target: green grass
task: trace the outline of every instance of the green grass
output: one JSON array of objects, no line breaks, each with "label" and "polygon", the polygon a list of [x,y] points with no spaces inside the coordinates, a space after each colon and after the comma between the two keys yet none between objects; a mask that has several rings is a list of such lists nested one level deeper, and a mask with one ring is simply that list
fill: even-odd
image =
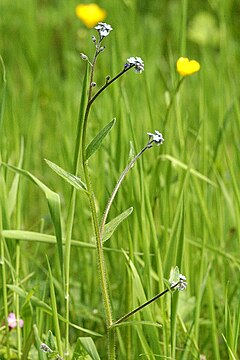
[{"label": "green grass", "polygon": [[[121,70],[128,56],[141,56],[145,63],[145,71],[140,75],[129,71],[101,95],[91,110],[87,135],[87,144],[115,117],[116,122],[100,148],[89,160],[89,169],[96,200],[97,214],[100,222],[107,201],[121,173],[130,160],[133,152],[137,154],[148,142],[147,132],[161,131],[165,139],[164,145],[146,151],[125,178],[108,216],[108,222],[132,206],[133,211],[104,244],[104,251],[113,316],[116,320],[166,288],[171,267],[177,265],[187,278],[188,286],[184,292],[168,294],[119,326],[116,331],[116,359],[200,359],[200,354],[209,359],[239,359],[239,329],[240,317],[239,296],[240,193],[239,180],[240,156],[239,147],[240,119],[239,68],[240,52],[238,42],[240,32],[238,24],[239,4],[234,0],[203,2],[142,0],[106,1],[100,3],[108,12],[107,22],[114,28],[104,42],[106,47],[97,64],[95,81],[101,86],[109,73],[112,77]],[[38,349],[42,341],[56,347],[56,354],[64,354],[67,347],[72,357],[74,352],[91,350],[91,359],[107,359],[105,316],[99,278],[98,263],[88,198],[83,191],[77,191],[72,234],[69,230],[69,207],[73,187],[50,168],[44,159],[49,160],[71,173],[74,167],[74,150],[80,101],[86,64],[78,55],[81,51],[91,58],[94,51],[90,36],[96,32],[87,29],[75,16],[76,1],[48,1],[26,0],[13,2],[2,0],[0,6],[0,54],[2,58],[0,74],[0,241],[1,245],[0,290],[0,359],[47,359],[47,355]],[[202,66],[200,72],[186,78],[175,98],[166,123],[163,127],[168,102],[177,84],[176,61],[181,55],[198,60]],[[65,242],[69,235],[76,241],[72,243],[70,266],[69,341],[67,345],[64,285]],[[205,44],[189,37],[196,15],[205,10],[216,22],[216,28],[210,28]],[[23,329],[8,331],[4,324],[10,311],[25,321]],[[77,174],[85,181],[81,166]],[[205,29],[197,26],[199,33]]]}]

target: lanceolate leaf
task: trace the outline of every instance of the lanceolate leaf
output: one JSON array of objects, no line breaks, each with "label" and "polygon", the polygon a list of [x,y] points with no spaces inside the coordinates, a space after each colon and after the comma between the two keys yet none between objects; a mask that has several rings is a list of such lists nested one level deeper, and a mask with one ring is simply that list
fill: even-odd
[{"label": "lanceolate leaf", "polygon": [[86,152],[86,158],[85,160],[89,159],[98,149],[101,145],[102,142],[107,135],[108,134],[115,123],[117,121],[114,119],[106,125],[98,134],[90,143],[87,147]]},{"label": "lanceolate leaf", "polygon": [[86,186],[85,184],[79,177],[72,174],[63,169],[59,166],[52,162],[46,159],[45,158],[46,163],[50,166],[52,170],[65,180],[74,187],[78,190],[81,190],[86,191]]},{"label": "lanceolate leaf", "polygon": [[124,220],[132,213],[133,209],[131,206],[130,208],[125,211],[119,215],[115,218],[105,225],[103,234],[102,241],[103,242],[107,241],[112,235],[121,222]]}]

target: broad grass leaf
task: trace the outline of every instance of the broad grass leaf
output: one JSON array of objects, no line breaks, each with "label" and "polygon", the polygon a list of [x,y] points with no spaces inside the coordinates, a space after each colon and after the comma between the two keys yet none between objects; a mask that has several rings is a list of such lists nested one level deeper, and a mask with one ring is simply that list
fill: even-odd
[{"label": "broad grass leaf", "polygon": [[35,184],[43,191],[47,200],[48,205],[55,232],[57,243],[59,261],[62,273],[63,275],[63,261],[62,238],[61,215],[61,209],[60,198],[58,194],[54,192],[38,179],[33,175],[29,172],[11,165],[5,164],[3,162],[3,165],[16,172],[22,175]]},{"label": "broad grass leaf", "polygon": [[75,188],[76,188],[76,190],[86,191],[86,189],[87,189],[85,184],[79,177],[68,172],[56,164],[46,159],[45,160],[46,162],[51,169],[61,177]]},{"label": "broad grass leaf", "polygon": [[100,360],[100,358],[95,345],[91,337],[79,337],[71,360]]},{"label": "broad grass leaf", "polygon": [[[28,231],[20,230],[2,230],[2,236],[6,238],[7,239],[16,239],[24,241],[45,243],[50,244],[56,244],[56,238],[55,236],[41,233]],[[90,249],[94,249],[96,248],[95,244],[80,241],[76,240],[71,240],[72,245],[74,246],[86,248]],[[66,242],[64,238],[63,238],[62,242],[64,246]]]},{"label": "broad grass leaf", "polygon": [[85,160],[88,160],[98,149],[106,136],[107,136],[111,129],[114,125],[116,121],[114,118],[113,120],[106,125],[96,136],[90,143],[87,147],[86,152],[86,156]]},{"label": "broad grass leaf", "polygon": [[132,212],[133,211],[133,207],[131,207],[125,211],[112,220],[104,226],[104,229],[102,239],[103,242],[107,241],[112,235],[121,222],[127,218]]}]

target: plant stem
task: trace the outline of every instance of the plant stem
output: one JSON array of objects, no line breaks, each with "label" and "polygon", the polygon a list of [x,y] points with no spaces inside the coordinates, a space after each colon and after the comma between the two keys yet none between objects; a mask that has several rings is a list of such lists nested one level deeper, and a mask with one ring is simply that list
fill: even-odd
[{"label": "plant stem", "polygon": [[132,310],[123,316],[112,324],[112,327],[114,327],[119,324],[123,322],[129,318],[131,316],[142,309],[158,299],[159,298],[164,295],[171,290],[172,290],[177,287],[180,283],[180,281],[178,282],[169,288],[164,290],[164,291],[158,294],[149,300],[144,303],[133,310]]},{"label": "plant stem", "polygon": [[108,356],[109,360],[114,360],[116,359],[115,348],[115,329],[110,327],[108,329]]},{"label": "plant stem", "polygon": [[[0,247],[1,263],[0,263],[2,267],[2,277],[3,293],[3,297],[4,315],[5,319],[6,339],[6,355],[9,360],[10,358],[10,351],[9,340],[9,336],[8,319],[7,321],[8,315],[8,307],[7,290],[6,271],[5,263],[4,239],[0,234]],[[1,224],[2,217],[1,210],[0,213],[0,230],[2,230],[2,222]]]},{"label": "plant stem", "polygon": [[[21,356],[21,335],[19,321],[20,317],[19,302],[19,296],[18,294],[14,294],[15,301],[16,317],[18,319],[17,324],[17,349],[18,357],[20,360]],[[20,244],[19,240],[17,240],[16,247],[16,285],[19,286],[19,279],[20,261]]]},{"label": "plant stem", "polygon": [[112,323],[112,317],[110,301],[108,290],[107,278],[104,258],[103,249],[100,237],[98,220],[97,217],[96,206],[91,182],[88,169],[87,162],[84,162],[84,170],[87,188],[89,192],[89,199],[93,222],[94,230],[96,238],[96,242],[98,261],[100,280],[103,298],[106,316],[107,324],[108,328]]},{"label": "plant stem", "polygon": [[130,66],[126,68],[125,68],[113,78],[104,84],[96,93],[91,99],[90,101],[90,105],[94,102],[97,97],[110,85],[115,81],[121,76],[133,67],[135,65],[132,65]]},{"label": "plant stem", "polygon": [[76,189],[74,188],[73,187],[72,191],[67,220],[66,240],[65,251],[65,308],[66,316],[65,314],[66,319],[65,336],[65,351],[66,359],[68,358],[69,354],[69,323],[70,301],[69,289],[70,285],[70,263],[71,241],[72,233],[74,214],[75,210],[76,194]]},{"label": "plant stem", "polygon": [[178,82],[177,86],[176,87],[173,92],[171,99],[166,111],[163,123],[163,129],[164,129],[167,123],[170,111],[172,107],[173,103],[174,100],[179,90],[181,85],[183,82],[185,78],[186,77],[182,77]]}]

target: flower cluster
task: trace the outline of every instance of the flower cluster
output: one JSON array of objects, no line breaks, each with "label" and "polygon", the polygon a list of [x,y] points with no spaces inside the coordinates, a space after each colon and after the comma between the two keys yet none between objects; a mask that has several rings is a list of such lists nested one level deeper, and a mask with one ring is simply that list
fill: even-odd
[{"label": "flower cluster", "polygon": [[101,22],[99,22],[95,27],[95,29],[99,32],[100,38],[102,38],[108,36],[110,32],[112,29],[111,25]]},{"label": "flower cluster", "polygon": [[125,64],[125,68],[132,67],[134,67],[134,71],[137,73],[142,73],[144,70],[144,64],[143,60],[139,57],[131,57],[127,59],[127,63]]},{"label": "flower cluster", "polygon": [[179,275],[179,282],[177,286],[177,288],[180,292],[181,291],[185,290],[187,286],[186,277],[184,275],[180,274]]},{"label": "flower cluster", "polygon": [[178,268],[177,266],[171,270],[170,275],[169,283],[171,288],[178,289],[176,290],[182,291],[186,289],[187,285],[186,277],[180,273]]},{"label": "flower cluster", "polygon": [[102,21],[106,18],[107,14],[105,10],[99,7],[97,4],[92,3],[90,4],[80,4],[76,6],[76,14],[79,19],[89,28],[91,28],[95,26],[98,22]]},{"label": "flower cluster", "polygon": [[199,71],[200,69],[200,64],[195,60],[189,60],[189,59],[184,57],[180,57],[177,62],[177,71],[180,75],[184,76],[191,75]]},{"label": "flower cluster", "polygon": [[150,143],[155,142],[158,146],[162,144],[163,144],[164,140],[164,139],[162,135],[159,131],[155,130],[155,134],[149,132],[147,133],[149,136],[149,141]]}]

